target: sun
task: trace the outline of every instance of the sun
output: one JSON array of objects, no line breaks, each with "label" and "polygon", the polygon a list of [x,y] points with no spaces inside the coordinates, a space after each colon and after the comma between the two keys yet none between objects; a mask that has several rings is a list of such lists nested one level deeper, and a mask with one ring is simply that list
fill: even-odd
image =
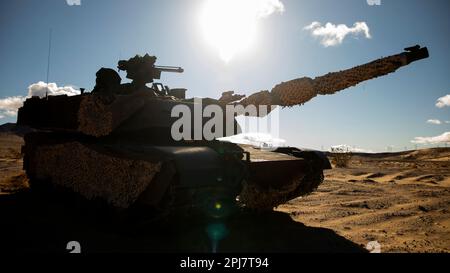
[{"label": "sun", "polygon": [[204,5],[200,17],[200,21],[203,34],[207,42],[212,46],[218,50],[220,57],[223,61],[228,62],[238,53],[248,50],[252,47],[255,41],[259,9],[258,0],[207,0]]}]

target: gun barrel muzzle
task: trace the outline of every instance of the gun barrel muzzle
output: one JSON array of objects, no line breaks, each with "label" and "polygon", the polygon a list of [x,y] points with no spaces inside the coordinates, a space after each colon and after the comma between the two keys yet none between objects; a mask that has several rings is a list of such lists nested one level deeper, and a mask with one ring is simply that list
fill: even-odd
[{"label": "gun barrel muzzle", "polygon": [[416,61],[424,59],[429,58],[429,52],[427,47],[420,48],[420,46],[415,46],[417,47],[406,48],[406,49],[408,52],[403,53],[406,55],[408,64],[409,64]]},{"label": "gun barrel muzzle", "polygon": [[168,66],[155,66],[155,68],[163,72],[168,72],[179,73],[183,73],[184,71],[184,69],[180,67]]}]

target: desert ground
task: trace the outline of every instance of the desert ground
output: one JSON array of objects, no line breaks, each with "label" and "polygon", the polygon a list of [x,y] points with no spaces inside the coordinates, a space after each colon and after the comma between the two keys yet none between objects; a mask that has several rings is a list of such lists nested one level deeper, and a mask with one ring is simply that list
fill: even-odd
[{"label": "desert ground", "polygon": [[363,245],[370,241],[376,241],[380,243],[383,252],[450,252],[450,148],[436,148],[408,152],[385,154],[358,154],[351,160],[348,168],[337,168],[327,171],[325,181],[316,192],[307,197],[294,200],[278,208],[279,211],[289,213],[294,220],[299,221],[309,226],[330,228],[340,235],[356,243]]},{"label": "desert ground", "polygon": [[0,195],[5,195],[17,192],[27,187],[27,183],[26,178],[22,170],[22,166],[23,162],[21,152],[21,147],[23,144],[23,137],[14,134],[4,133],[0,133]]},{"label": "desert ground", "polygon": [[381,252],[450,252],[450,148],[441,148],[386,154],[355,154],[346,168],[335,168],[326,172],[326,179],[316,192],[309,196],[293,200],[270,213],[257,213],[241,212],[227,220],[227,237],[211,248],[211,243],[205,235],[205,227],[209,225],[202,220],[164,225],[154,224],[151,229],[134,226],[124,227],[109,220],[98,223],[103,216],[81,205],[67,204],[66,200],[32,195],[28,189],[27,178],[23,171],[20,150],[23,142],[22,137],[11,133],[0,133],[0,213],[2,220],[0,231],[1,251],[26,252],[54,252],[65,251],[65,244],[71,240],[79,240],[84,248],[94,252],[123,251],[157,251],[168,252],[179,251],[208,252],[215,248],[224,252],[365,252],[366,243],[376,240],[381,246]]}]

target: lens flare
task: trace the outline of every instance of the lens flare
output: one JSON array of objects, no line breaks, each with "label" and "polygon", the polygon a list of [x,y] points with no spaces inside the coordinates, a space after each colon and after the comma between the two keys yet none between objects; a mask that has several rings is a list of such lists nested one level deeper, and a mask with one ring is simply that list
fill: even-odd
[{"label": "lens flare", "polygon": [[207,226],[206,231],[210,240],[211,240],[211,249],[213,253],[217,252],[219,242],[223,239],[228,235],[228,230],[224,224],[222,223],[214,223]]}]

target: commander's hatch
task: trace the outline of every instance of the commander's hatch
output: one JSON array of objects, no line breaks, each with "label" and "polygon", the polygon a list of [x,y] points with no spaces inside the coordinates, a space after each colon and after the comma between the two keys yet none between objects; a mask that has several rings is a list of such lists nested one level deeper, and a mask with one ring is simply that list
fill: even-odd
[{"label": "commander's hatch", "polygon": [[166,96],[172,96],[179,99],[185,99],[186,97],[186,95],[187,89],[181,88],[171,89],[167,86],[166,86],[161,83],[153,83],[152,85],[152,89],[154,89],[159,95]]},{"label": "commander's hatch", "polygon": [[167,86],[165,86],[161,83],[153,83],[152,85],[152,89],[154,89],[159,95],[166,96],[170,93],[170,88]]}]

